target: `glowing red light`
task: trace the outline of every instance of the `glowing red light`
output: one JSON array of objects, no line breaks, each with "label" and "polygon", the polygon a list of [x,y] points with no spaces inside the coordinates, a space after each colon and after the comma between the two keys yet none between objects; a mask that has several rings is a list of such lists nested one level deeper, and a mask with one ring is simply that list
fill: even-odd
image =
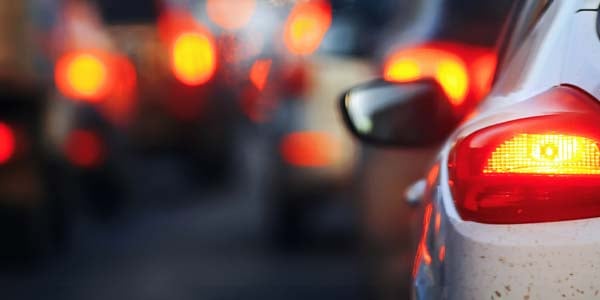
[{"label": "glowing red light", "polygon": [[[600,192],[600,127],[599,123],[600,109],[592,96],[572,87],[559,86],[517,104],[503,115],[515,115],[515,120],[499,123],[473,132],[459,138],[450,155],[449,164],[451,187],[455,204],[462,219],[470,221],[493,224],[512,224],[559,221],[596,217],[600,217],[600,203],[597,196]],[[524,111],[531,111],[530,107],[544,107],[543,115],[538,116],[518,115]]]},{"label": "glowing red light", "polygon": [[120,80],[114,80],[109,96],[101,104],[104,113],[110,120],[121,124],[127,121],[133,112],[135,104],[137,88],[137,77],[136,70],[134,66],[127,57],[114,55],[113,60],[113,75]]},{"label": "glowing red light", "polygon": [[389,58],[384,67],[384,78],[389,81],[402,82],[413,81],[422,78],[434,78],[440,85],[443,89],[451,103],[456,106],[461,105],[466,98],[469,85],[469,80],[467,74],[467,68],[463,60],[453,53],[443,50],[430,47],[423,47],[407,49],[397,52]]},{"label": "glowing red light", "polygon": [[100,137],[96,133],[86,130],[74,130],[69,136],[66,142],[65,147],[66,156],[73,165],[86,168],[94,167],[100,165],[104,159],[104,145]]},{"label": "glowing red light", "polygon": [[0,123],[0,164],[5,163],[14,155],[16,144],[14,133],[10,126],[4,123]]},{"label": "glowing red light", "polygon": [[189,86],[199,86],[209,81],[215,74],[217,67],[217,47],[212,33],[205,27],[195,20],[193,16],[187,12],[179,11],[169,11],[160,16],[158,23],[159,36],[164,44],[168,46],[170,58],[169,57],[170,66],[174,76],[182,83]]},{"label": "glowing red light", "polygon": [[485,96],[489,91],[496,66],[496,56],[494,52],[488,49],[467,45],[442,42],[436,42],[400,50],[395,52],[387,58],[383,70],[383,75],[386,80],[394,82],[409,82],[424,78],[431,78],[437,81],[447,96],[449,102],[458,109],[465,112]]}]

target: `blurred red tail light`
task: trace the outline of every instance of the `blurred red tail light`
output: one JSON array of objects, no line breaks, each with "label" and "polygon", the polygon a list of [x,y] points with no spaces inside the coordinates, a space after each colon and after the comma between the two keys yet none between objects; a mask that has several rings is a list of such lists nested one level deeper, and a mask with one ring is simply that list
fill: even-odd
[{"label": "blurred red tail light", "polygon": [[107,54],[96,51],[80,51],[64,54],[57,62],[55,68],[55,80],[57,87],[62,94],[69,98],[93,102],[97,102],[106,96],[109,92],[111,79]]},{"label": "blurred red tail light", "polygon": [[189,86],[199,86],[209,81],[215,74],[217,67],[217,47],[212,33],[206,28],[196,21],[194,17],[190,13],[183,11],[168,11],[160,16],[158,24],[159,35],[163,43],[168,46],[170,53],[170,64],[171,70],[176,78],[181,82]]},{"label": "blurred red tail light", "polygon": [[66,142],[64,151],[69,161],[74,165],[79,167],[88,168],[95,167],[101,164],[104,160],[105,151],[104,148],[104,144],[101,138],[94,132],[87,130],[73,130],[68,137]]},{"label": "blurred red tail light", "polygon": [[329,134],[322,132],[308,131],[302,132],[295,132],[287,135],[282,139],[280,147],[281,154],[285,162],[291,165],[302,167],[324,167],[333,163],[338,157],[339,148],[334,139]]},{"label": "blurred red tail light", "polygon": [[485,223],[508,224],[569,220],[600,216],[600,105],[589,95],[570,87],[556,87],[525,102],[546,109],[545,115],[518,119],[479,130],[458,141],[449,157],[450,183],[456,206],[462,219]]},{"label": "blurred red tail light", "polygon": [[171,47],[171,66],[174,74],[177,79],[186,85],[195,86],[203,84],[210,80],[215,73],[217,57],[215,43],[211,36],[204,32],[183,32],[175,39]]},{"label": "blurred red tail light", "polygon": [[0,122],[0,164],[3,164],[9,161],[13,156],[15,151],[16,145],[16,141],[14,132],[12,128],[8,124]]},{"label": "blurred red tail light", "polygon": [[136,79],[135,68],[127,58],[122,56],[106,52],[94,50],[87,51],[75,51],[66,53],[59,58],[55,66],[55,82],[58,89],[64,96],[75,100],[79,100],[96,103],[105,100],[110,97],[114,97],[123,102],[130,101],[133,96],[136,85]]},{"label": "blurred red tail light", "polygon": [[385,80],[395,82],[408,82],[426,78],[432,78],[438,82],[444,91],[452,105],[458,108],[468,107],[476,100],[480,100],[489,90],[492,78],[496,65],[496,55],[491,50],[467,45],[444,42],[436,42],[405,49],[401,49],[395,52],[387,58],[384,65],[383,74]]}]

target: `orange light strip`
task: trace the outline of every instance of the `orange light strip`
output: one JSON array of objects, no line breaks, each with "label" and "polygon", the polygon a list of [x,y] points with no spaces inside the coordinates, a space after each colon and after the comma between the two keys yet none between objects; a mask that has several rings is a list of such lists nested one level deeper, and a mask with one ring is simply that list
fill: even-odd
[{"label": "orange light strip", "polygon": [[593,140],[585,137],[560,134],[519,134],[508,140],[495,149],[482,172],[490,174],[510,173],[533,174],[553,174],[557,175],[570,174],[600,174],[600,153],[597,143]]}]

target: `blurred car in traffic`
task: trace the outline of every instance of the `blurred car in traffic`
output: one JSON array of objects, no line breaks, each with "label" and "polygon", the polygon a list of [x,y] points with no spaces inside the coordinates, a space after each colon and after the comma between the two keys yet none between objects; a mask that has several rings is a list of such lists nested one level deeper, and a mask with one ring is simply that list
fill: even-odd
[{"label": "blurred car in traffic", "polygon": [[[440,113],[451,110],[451,116],[443,116],[449,124],[455,119],[465,115],[487,95],[496,65],[496,50],[494,46],[500,34],[503,23],[512,2],[504,1],[493,3],[466,1],[422,1],[408,4],[411,18],[403,22],[402,26],[392,27],[386,26],[370,31],[371,36],[381,35],[376,50],[383,55],[378,64],[378,72],[384,81],[401,83],[427,79],[437,82],[449,100],[448,106],[439,108]],[[418,236],[413,235],[417,214],[405,202],[405,191],[425,173],[440,146],[434,143],[415,149],[408,147],[375,147],[365,145],[355,170],[356,178],[354,183],[359,217],[359,230],[373,299],[396,299],[406,297],[410,288],[412,258]],[[408,113],[416,118],[414,122],[420,121],[419,108]],[[421,129],[417,128],[413,131],[414,138],[423,138]],[[367,128],[373,125],[366,120],[361,126]],[[449,132],[453,127],[447,126]]]},{"label": "blurred car in traffic", "polygon": [[379,81],[351,89],[342,100],[342,107],[352,132],[365,141],[414,148],[444,142],[429,170],[408,192],[408,199],[420,205],[423,218],[420,241],[414,260],[412,286],[412,299],[588,299],[597,294],[595,284],[598,242],[593,232],[598,226],[597,192],[598,170],[598,96],[596,75],[599,67],[595,61],[597,39],[598,1],[525,1],[515,3],[500,44],[499,61],[490,93],[476,108],[456,116],[449,94],[445,93],[443,84],[429,78],[401,82]]},{"label": "blurred car in traffic", "polygon": [[112,1],[67,1],[60,6],[61,17],[56,25],[53,42],[55,57],[54,80],[57,92],[53,102],[52,133],[55,148],[63,153],[74,192],[84,205],[89,205],[93,213],[106,217],[115,215],[128,204],[130,198],[131,162],[134,157],[163,156],[181,159],[190,175],[210,186],[226,183],[235,166],[234,132],[237,122],[235,79],[229,78],[229,67],[225,59],[228,49],[220,41],[221,37],[218,32],[203,25],[183,7],[160,1],[144,1],[116,3]]},{"label": "blurred car in traffic", "polygon": [[54,157],[47,147],[44,133],[47,104],[45,87],[35,63],[40,63],[44,60],[34,46],[35,40],[32,35],[24,34],[34,17],[27,11],[27,3],[19,2],[2,2],[0,7],[0,230],[3,245],[0,250],[0,256],[4,263],[11,263],[34,257],[40,254],[47,254],[49,250],[56,250],[66,236],[67,201],[62,195],[60,178],[55,176],[57,168],[54,162]]}]

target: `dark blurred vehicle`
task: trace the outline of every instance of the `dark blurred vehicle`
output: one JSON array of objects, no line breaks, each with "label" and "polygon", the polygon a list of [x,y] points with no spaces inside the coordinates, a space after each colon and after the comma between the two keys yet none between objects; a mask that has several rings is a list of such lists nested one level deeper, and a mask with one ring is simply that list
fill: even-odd
[{"label": "dark blurred vehicle", "polygon": [[47,254],[49,250],[56,250],[65,237],[67,204],[60,190],[60,178],[56,176],[56,167],[53,163],[53,158],[45,143],[45,114],[47,106],[44,86],[35,70],[34,61],[40,61],[39,53],[33,50],[33,40],[31,35],[24,34],[32,17],[27,12],[27,2],[0,2],[0,231],[3,240],[0,255],[4,263],[20,261],[16,258],[28,259],[41,254]]},{"label": "dark blurred vehicle", "polygon": [[234,167],[234,132],[236,124],[235,89],[227,71],[229,67],[224,59],[227,49],[221,46],[219,38],[182,7],[172,6],[167,2],[157,1],[117,2],[107,1],[66,1],[62,7],[62,17],[55,33],[55,84],[61,96],[55,102],[55,123],[65,124],[55,135],[56,144],[64,153],[75,192],[85,205],[90,204],[93,212],[105,217],[117,214],[131,198],[130,176],[137,176],[130,169],[132,158],[175,157],[183,162],[193,177],[209,186],[226,183]]},{"label": "dark blurred vehicle", "polygon": [[128,197],[122,162],[125,154],[121,131],[133,111],[136,98],[136,71],[129,58],[117,50],[116,46],[101,20],[95,7],[84,1],[66,1],[57,5],[58,20],[51,33],[52,48],[49,55],[54,58],[53,79],[55,88],[50,101],[48,137],[54,150],[61,158],[60,162],[62,171],[68,185],[66,196],[72,198],[75,205],[103,219],[113,216],[125,205]]},{"label": "dark blurred vehicle", "polygon": [[335,26],[332,3],[320,0],[278,5],[267,2],[257,2],[255,15],[239,33],[239,40],[247,49],[241,59],[239,72],[248,78],[242,83],[241,108],[248,120],[267,141],[268,176],[265,223],[271,241],[278,246],[290,248],[301,248],[319,241],[334,241],[355,233],[354,222],[353,198],[346,187],[351,185],[357,149],[341,126],[335,108],[335,100],[340,90],[371,77],[374,72],[371,68],[367,59],[359,57],[338,57],[341,51],[357,52],[345,46],[337,53],[320,49],[331,27]]}]

